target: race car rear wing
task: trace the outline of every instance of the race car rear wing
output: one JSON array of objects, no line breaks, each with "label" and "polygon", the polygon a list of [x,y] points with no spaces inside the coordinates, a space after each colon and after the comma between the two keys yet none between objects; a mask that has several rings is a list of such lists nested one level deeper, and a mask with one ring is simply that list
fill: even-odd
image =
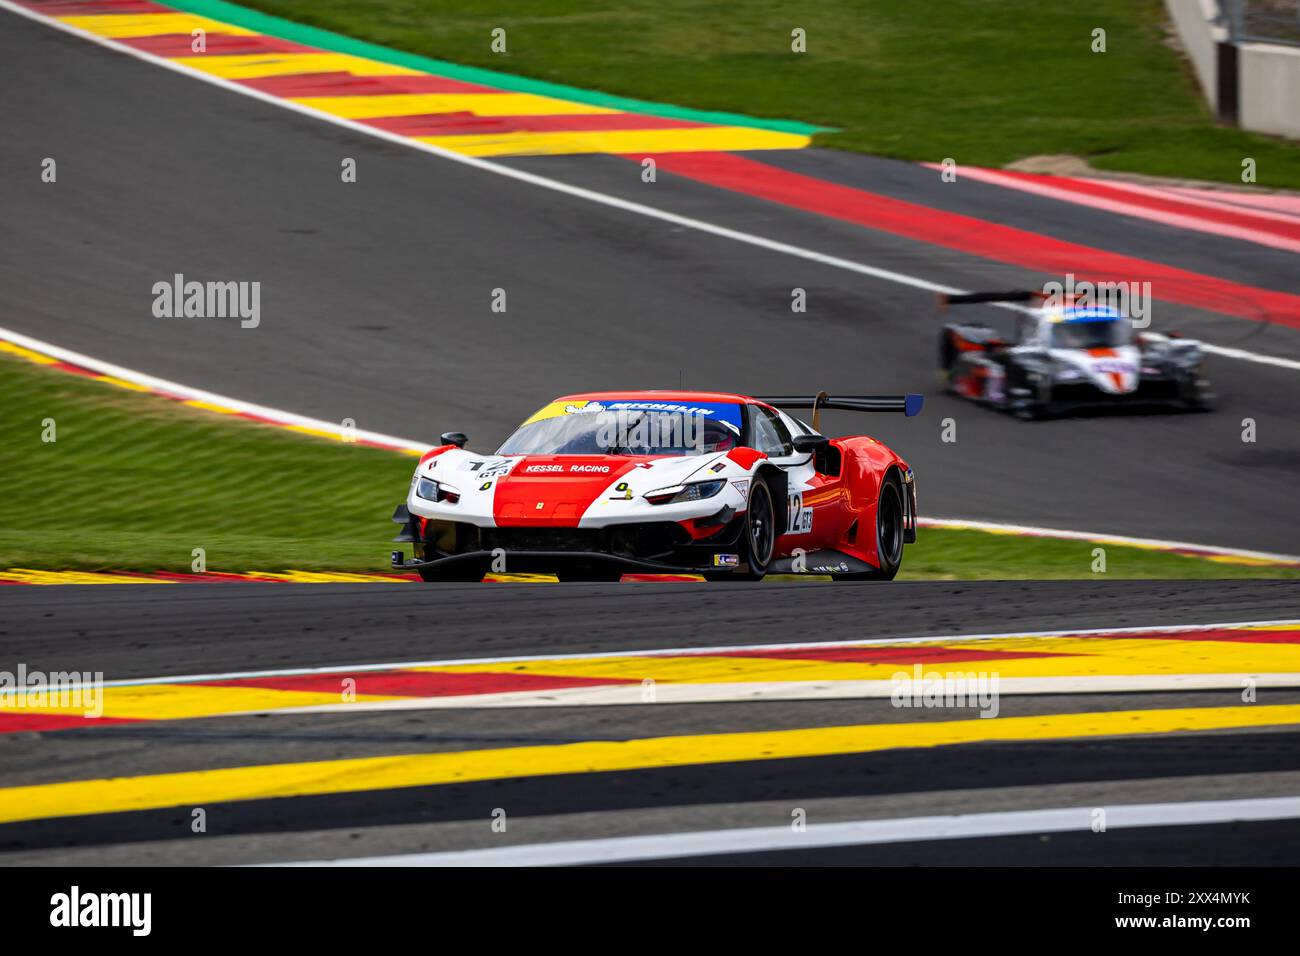
[{"label": "race car rear wing", "polygon": [[972,304],[996,302],[1030,302],[1043,300],[1046,296],[1042,291],[1013,290],[998,292],[984,292],[957,294],[940,294],[939,299],[941,305],[958,304]]},{"label": "race car rear wing", "polygon": [[909,417],[917,415],[922,409],[924,398],[922,394],[909,393],[905,395],[885,396],[830,396],[824,391],[812,397],[785,396],[773,397],[755,397],[760,401],[776,407],[788,409],[812,409],[812,428],[819,431],[819,414],[821,409],[830,409],[869,412],[900,412]]}]

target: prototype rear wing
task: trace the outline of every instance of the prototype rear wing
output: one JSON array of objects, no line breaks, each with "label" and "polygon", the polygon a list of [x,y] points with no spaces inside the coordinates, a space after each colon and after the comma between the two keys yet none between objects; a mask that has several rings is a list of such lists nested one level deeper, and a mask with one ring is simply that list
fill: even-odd
[{"label": "prototype rear wing", "polygon": [[940,294],[939,299],[941,305],[973,304],[997,302],[1029,302],[1040,301],[1047,297],[1041,291],[1011,290],[1013,291],[968,293],[958,294]]},{"label": "prototype rear wing", "polygon": [[816,430],[820,427],[818,421],[820,410],[829,409],[868,412],[901,413],[909,417],[917,415],[923,407],[924,395],[914,393],[889,396],[830,396],[824,391],[814,396],[783,396],[767,397],[755,396],[758,400],[775,407],[790,409],[809,409],[813,411],[811,426]]}]

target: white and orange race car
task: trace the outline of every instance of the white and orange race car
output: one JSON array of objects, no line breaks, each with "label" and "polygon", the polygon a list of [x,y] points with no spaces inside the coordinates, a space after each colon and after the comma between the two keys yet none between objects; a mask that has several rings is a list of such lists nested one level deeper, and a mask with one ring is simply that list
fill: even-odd
[{"label": "white and orange race car", "polygon": [[1158,403],[1199,410],[1209,408],[1214,397],[1204,373],[1199,341],[1138,331],[1120,311],[1109,306],[1053,305],[1039,292],[1019,291],[941,296],[942,304],[1025,303],[1036,307],[1018,307],[1015,333],[1008,337],[981,323],[949,323],[941,330],[938,367],[950,392],[1031,420],[1086,406]]},{"label": "white and orange race car", "polygon": [[[867,436],[828,438],[816,431],[821,408],[917,414],[923,396],[753,398],[734,394],[678,391],[633,391],[574,395],[556,399],[531,417],[492,455],[468,451],[463,433],[449,433],[418,462],[405,503],[398,506],[392,519],[404,527],[396,540],[413,545],[414,558],[393,551],[393,568],[418,571],[425,581],[478,581],[488,572],[556,574],[563,581],[617,581],[624,572],[702,575],[711,580],[756,580],[768,573],[806,573],[854,579],[893,579],[901,565],[904,545],[916,538],[916,485],[911,467],[888,447]],[[810,426],[783,410],[812,409]]]}]

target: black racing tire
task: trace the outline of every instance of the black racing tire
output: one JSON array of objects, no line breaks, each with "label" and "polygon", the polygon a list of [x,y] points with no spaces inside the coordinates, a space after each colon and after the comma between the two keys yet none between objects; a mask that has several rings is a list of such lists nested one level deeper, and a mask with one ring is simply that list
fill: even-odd
[{"label": "black racing tire", "polygon": [[[1022,421],[1036,421],[1051,417],[1050,402],[1043,401],[1042,391],[1030,378],[1030,373],[1019,364],[1008,361],[1005,367],[1006,373],[1004,384],[1004,403],[1001,407],[1008,409],[1014,417]],[[1035,393],[1033,400],[1023,404],[1016,404],[1017,400],[1012,399],[1013,389],[1028,389]],[[1047,396],[1050,401],[1051,387],[1047,391]]]},{"label": "black racing tire", "polygon": [[621,581],[624,572],[617,568],[585,567],[561,570],[555,573],[560,582],[597,582],[616,583]]},{"label": "black racing tire", "polygon": [[1198,367],[1190,372],[1186,379],[1179,383],[1179,396],[1184,408],[1190,411],[1204,412],[1213,410],[1213,396],[1209,393],[1208,382],[1204,379],[1202,370]]},{"label": "black racing tire", "polygon": [[742,561],[748,566],[744,571],[704,571],[703,576],[709,581],[725,582],[732,581],[762,581],[773,558],[777,534],[775,519],[775,508],[770,487],[762,476],[756,476],[751,482],[740,549]]},{"label": "black racing tire", "polygon": [[462,583],[481,582],[489,567],[488,563],[477,561],[460,561],[444,565],[437,565],[419,568],[418,572],[422,580],[427,583],[442,582],[458,582]]},{"label": "black racing tire", "polygon": [[880,567],[873,571],[831,575],[834,581],[887,581],[895,578],[902,564],[904,540],[905,493],[897,472],[891,470],[881,486],[876,511],[877,554],[880,561]]},{"label": "black racing tire", "polygon": [[938,367],[941,382],[951,390],[953,386],[954,379],[956,350],[953,345],[951,331],[945,327],[941,332],[938,351],[939,362]]}]

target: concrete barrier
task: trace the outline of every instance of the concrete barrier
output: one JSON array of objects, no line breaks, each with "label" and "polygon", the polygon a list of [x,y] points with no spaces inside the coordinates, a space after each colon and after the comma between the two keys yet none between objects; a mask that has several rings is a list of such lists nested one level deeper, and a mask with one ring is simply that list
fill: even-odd
[{"label": "concrete barrier", "polygon": [[1300,48],[1273,44],[1243,43],[1238,47],[1239,69],[1239,123],[1245,129],[1300,139]]},{"label": "concrete barrier", "polygon": [[1204,95],[1214,111],[1218,114],[1218,45],[1228,40],[1227,30],[1215,24],[1219,14],[1217,3],[1213,0],[1165,0],[1166,7],[1193,67],[1196,77]]},{"label": "concrete barrier", "polygon": [[1225,20],[1217,0],[1165,0],[1165,6],[1176,29],[1206,100],[1220,119],[1252,131],[1300,139],[1300,47],[1279,43],[1235,42],[1224,24]]}]

